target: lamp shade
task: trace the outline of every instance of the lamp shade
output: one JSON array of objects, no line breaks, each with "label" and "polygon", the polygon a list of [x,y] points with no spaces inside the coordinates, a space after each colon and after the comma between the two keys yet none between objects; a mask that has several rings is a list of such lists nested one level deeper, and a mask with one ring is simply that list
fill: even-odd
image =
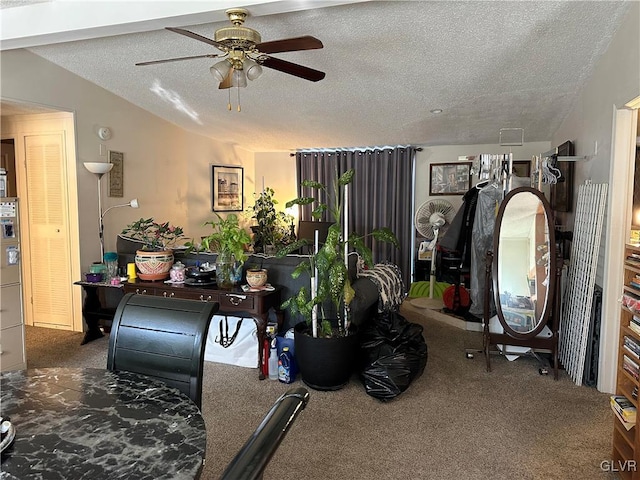
[{"label": "lamp shade", "polygon": [[111,163],[97,162],[84,162],[85,168],[92,173],[102,175],[110,171],[115,165]]},{"label": "lamp shade", "polygon": [[139,208],[139,205],[138,200],[136,197],[129,202],[129,206],[133,208]]},{"label": "lamp shade", "polygon": [[210,72],[216,80],[220,82],[224,81],[231,67],[231,65],[227,60],[223,60],[219,62],[210,67]]},{"label": "lamp shade", "polygon": [[243,68],[246,73],[247,79],[252,81],[260,77],[263,71],[261,66],[253,60],[246,58],[243,63]]},{"label": "lamp shade", "polygon": [[232,80],[231,85],[234,87],[246,87],[247,85],[247,77],[245,74],[244,70],[238,70],[234,69],[232,76]]}]

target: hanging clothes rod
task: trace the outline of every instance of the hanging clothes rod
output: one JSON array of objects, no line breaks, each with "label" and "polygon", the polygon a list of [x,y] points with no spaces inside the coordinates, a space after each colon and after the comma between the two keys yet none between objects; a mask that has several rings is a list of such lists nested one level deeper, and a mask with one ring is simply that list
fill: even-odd
[{"label": "hanging clothes rod", "polygon": [[570,156],[558,155],[558,147],[548,151],[541,154],[541,156],[549,158],[554,157],[559,161],[581,161],[589,159],[587,156]]}]

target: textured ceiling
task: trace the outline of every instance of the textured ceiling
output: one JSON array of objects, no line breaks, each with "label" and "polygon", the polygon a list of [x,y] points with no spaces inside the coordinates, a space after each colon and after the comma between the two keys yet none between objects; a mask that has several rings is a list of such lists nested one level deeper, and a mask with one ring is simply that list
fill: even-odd
[{"label": "textured ceiling", "polygon": [[[272,55],[326,72],[326,78],[315,84],[265,67],[263,75],[240,91],[242,112],[235,111],[237,89],[231,89],[232,112],[227,110],[228,90],[219,90],[208,69],[216,61],[208,58],[140,67],[135,62],[219,52],[214,47],[163,29],[33,47],[29,50],[165,119],[188,130],[255,151],[291,150],[299,148],[344,147],[405,144],[442,145],[498,143],[500,127],[523,127],[526,141],[548,141],[572,107],[577,96],[628,10],[628,2],[528,1],[446,1],[380,2],[376,1],[261,15],[252,14],[245,24],[261,33],[263,42],[309,34],[324,42],[324,49]],[[182,27],[212,39],[215,29],[228,25],[228,21],[194,25],[168,18],[164,26]],[[440,115],[429,112],[437,108],[444,110]]]}]

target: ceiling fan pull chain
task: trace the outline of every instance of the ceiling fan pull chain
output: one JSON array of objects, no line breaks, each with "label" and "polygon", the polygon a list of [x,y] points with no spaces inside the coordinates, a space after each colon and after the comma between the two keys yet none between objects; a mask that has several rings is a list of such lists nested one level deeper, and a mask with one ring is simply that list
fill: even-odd
[{"label": "ceiling fan pull chain", "polygon": [[237,86],[237,111],[240,112],[241,110],[240,93],[240,86]]},{"label": "ceiling fan pull chain", "polygon": [[231,97],[230,90],[229,88],[228,91],[228,98],[229,96],[228,103],[228,111],[231,111],[231,102],[230,95]]}]

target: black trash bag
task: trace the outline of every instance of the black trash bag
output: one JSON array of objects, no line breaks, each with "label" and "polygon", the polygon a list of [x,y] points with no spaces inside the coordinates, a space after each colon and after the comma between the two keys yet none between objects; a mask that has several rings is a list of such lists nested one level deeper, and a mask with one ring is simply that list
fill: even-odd
[{"label": "black trash bag", "polygon": [[424,371],[427,361],[427,346],[422,333],[424,328],[420,325],[408,322],[404,317],[394,312],[377,315],[373,322],[364,327],[361,333],[360,347],[361,355],[361,370],[360,375],[367,394],[383,401],[388,401],[394,398],[407,389],[413,380],[419,377]]}]

